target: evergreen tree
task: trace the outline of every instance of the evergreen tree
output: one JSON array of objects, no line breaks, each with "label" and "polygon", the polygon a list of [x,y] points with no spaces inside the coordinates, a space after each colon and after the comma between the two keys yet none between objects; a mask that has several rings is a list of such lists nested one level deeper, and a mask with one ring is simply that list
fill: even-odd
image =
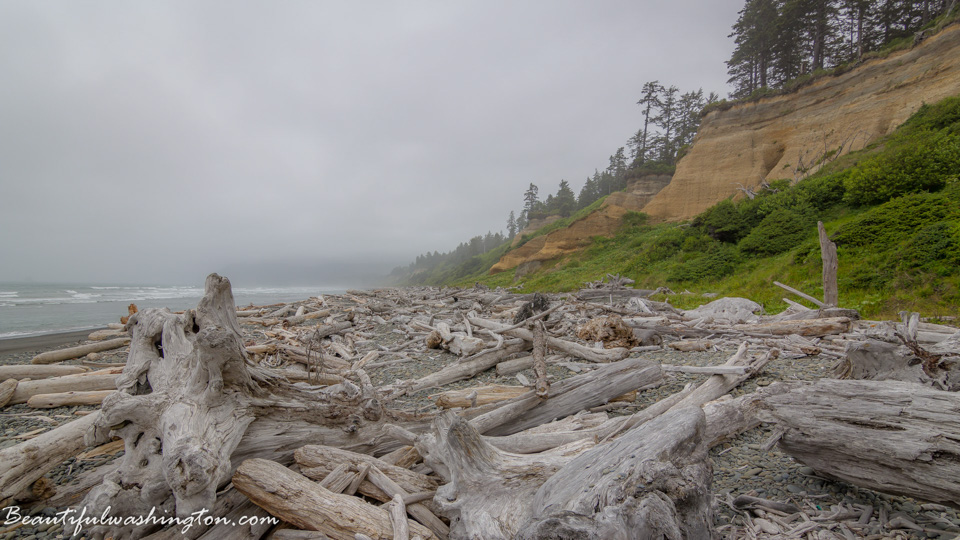
[{"label": "evergreen tree", "polygon": [[524,195],[524,208],[523,212],[527,225],[532,220],[533,216],[537,211],[540,204],[538,197],[538,188],[535,184],[530,183],[528,188]]},{"label": "evergreen tree", "polygon": [[775,0],[748,0],[743,8],[730,36],[735,38],[736,47],[730,59],[727,63],[730,80],[737,88],[734,95],[745,96],[760,88],[768,86],[768,77],[771,70],[773,57],[773,45],[777,38],[777,26],[778,12]]},{"label": "evergreen tree", "polygon": [[511,210],[508,217],[507,224],[507,228],[508,238],[514,238],[519,230],[517,221],[515,215],[514,211]]},{"label": "evergreen tree", "polygon": [[566,217],[570,216],[576,208],[577,201],[573,192],[566,180],[561,180],[555,200],[558,210],[561,216]]},{"label": "evergreen tree", "polygon": [[664,90],[659,114],[654,119],[654,123],[664,131],[658,139],[659,153],[660,151],[659,160],[664,163],[673,163],[676,155],[675,138],[674,140],[677,120],[677,100],[678,88],[674,86],[670,86]]},{"label": "evergreen tree", "polygon": [[660,106],[660,95],[664,88],[658,81],[651,81],[643,84],[641,99],[636,103],[643,108],[642,114],[644,119],[643,128],[626,143],[631,149],[631,157],[634,163],[639,165],[645,162],[649,148],[649,128],[654,110]]}]

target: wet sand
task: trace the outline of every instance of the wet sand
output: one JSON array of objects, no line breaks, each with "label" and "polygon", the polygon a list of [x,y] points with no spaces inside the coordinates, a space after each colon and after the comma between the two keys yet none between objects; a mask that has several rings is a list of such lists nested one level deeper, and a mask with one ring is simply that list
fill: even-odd
[{"label": "wet sand", "polygon": [[89,329],[77,331],[0,339],[0,355],[13,354],[32,351],[42,352],[68,344],[80,344],[85,341],[89,335],[98,329]]}]

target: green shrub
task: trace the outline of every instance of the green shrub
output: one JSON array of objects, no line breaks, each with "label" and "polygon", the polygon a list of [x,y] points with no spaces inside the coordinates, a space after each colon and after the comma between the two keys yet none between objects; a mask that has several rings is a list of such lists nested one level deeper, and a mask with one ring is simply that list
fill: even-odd
[{"label": "green shrub", "polygon": [[813,221],[806,215],[791,209],[782,209],[767,215],[739,244],[741,250],[746,253],[761,255],[775,255],[789,250],[797,246],[807,236],[813,233]]},{"label": "green shrub", "polygon": [[695,218],[694,225],[701,229],[714,239],[722,242],[735,243],[749,232],[750,226],[749,222],[742,219],[737,205],[729,200],[724,200],[711,207]]},{"label": "green shrub", "polygon": [[715,280],[732,274],[740,260],[739,252],[734,246],[726,245],[716,245],[714,248],[698,257],[692,259],[675,266],[667,276],[668,281],[681,282],[697,282],[710,279]]},{"label": "green shrub", "polygon": [[899,243],[921,228],[944,220],[949,215],[958,213],[953,204],[944,194],[914,194],[897,198],[864,212],[856,219],[841,226],[833,236],[833,240],[840,246],[864,246],[870,244],[888,246]]},{"label": "green shrub", "polygon": [[854,167],[845,181],[846,201],[856,205],[879,204],[901,195],[926,191],[931,193],[944,187],[948,179],[960,175],[960,137],[944,132],[922,136],[917,135],[912,143],[901,145],[873,158],[866,160]]},{"label": "green shrub", "polygon": [[945,222],[939,222],[924,227],[911,238],[902,253],[902,266],[909,268],[923,268],[945,276],[950,271],[943,263],[950,261],[958,249],[958,240],[953,233],[953,224]]}]

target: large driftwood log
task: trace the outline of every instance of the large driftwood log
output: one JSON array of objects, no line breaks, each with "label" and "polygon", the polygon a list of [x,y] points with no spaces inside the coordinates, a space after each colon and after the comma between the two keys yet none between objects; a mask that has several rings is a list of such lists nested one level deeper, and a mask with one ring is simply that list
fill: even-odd
[{"label": "large driftwood log", "polygon": [[[183,516],[214,507],[218,490],[228,483],[234,470],[244,459],[256,457],[289,462],[294,449],[309,443],[328,444],[361,451],[388,450],[398,446],[395,441],[379,446],[387,438],[380,427],[386,422],[402,420],[384,412],[368,377],[358,372],[359,386],[348,381],[326,388],[292,385],[248,363],[240,336],[229,280],[213,274],[206,279],[205,294],[196,308],[177,315],[164,309],[146,309],[132,316],[128,324],[133,334],[127,366],[116,380],[118,391],[107,397],[87,441],[93,445],[115,435],[125,439],[125,452],[120,467],[87,495],[83,502],[89,515],[111,507],[111,516],[146,515],[152,510]],[[143,536],[153,529],[127,527],[106,532],[117,535]]]},{"label": "large driftwood log", "polygon": [[19,380],[27,378],[35,380],[61,376],[79,374],[89,372],[91,369],[83,366],[67,365],[36,365],[26,364],[24,365],[14,365],[0,366],[0,380],[13,379]]},{"label": "large driftwood log", "polygon": [[894,381],[844,381],[823,379],[811,384],[778,383],[769,387],[787,386],[789,391],[763,398],[759,413],[761,420],[776,422],[785,430],[780,442],[782,450],[825,476],[883,492],[908,495],[923,500],[960,507],[960,394],[934,389],[920,384]]},{"label": "large driftwood log", "polygon": [[121,368],[112,368],[93,372],[34,380],[20,382],[10,400],[9,404],[16,404],[25,403],[33,396],[44,394],[50,394],[77,391],[89,391],[112,390],[117,388],[116,381],[122,370]]},{"label": "large driftwood log", "polygon": [[66,392],[34,395],[27,400],[27,406],[33,408],[52,408],[65,406],[84,405],[100,405],[105,398],[113,391],[111,390],[102,390],[99,391]]},{"label": "large driftwood log", "polygon": [[93,413],[58,427],[23,443],[0,450],[0,463],[4,463],[0,473],[0,506],[4,506],[10,498],[26,489],[46,473],[67,459],[76,455],[86,448],[84,441],[84,433],[98,420],[99,414]]},{"label": "large driftwood log", "polygon": [[101,352],[119,348],[130,344],[130,338],[119,338],[112,340],[99,342],[42,353],[34,357],[31,361],[32,364],[48,364],[76,358],[95,352]]},{"label": "large driftwood log", "polygon": [[547,480],[534,495],[527,522],[519,530],[518,538],[532,540],[540,538],[627,539],[674,538],[692,540],[711,539],[713,518],[710,489],[712,470],[702,438],[705,427],[704,414],[698,407],[673,411],[630,431],[609,444],[599,445],[578,456]]},{"label": "large driftwood log", "polygon": [[486,539],[513,538],[525,518],[532,496],[543,483],[573,457],[593,443],[581,441],[540,454],[520,455],[503,452],[490,445],[467,421],[451,412],[444,412],[435,419],[432,433],[417,438],[416,447],[426,462],[448,482],[439,488],[434,499],[440,510],[451,522],[450,534],[452,538],[481,538]]},{"label": "large driftwood log", "polygon": [[709,491],[711,472],[704,447],[698,443],[704,429],[703,413],[698,409],[686,409],[668,414],[633,430],[611,444],[594,447],[591,441],[580,441],[539,454],[519,455],[500,451],[488,443],[468,422],[448,412],[436,418],[433,433],[419,437],[416,445],[426,462],[448,482],[438,490],[435,501],[451,522],[451,538],[709,538],[712,520]]}]

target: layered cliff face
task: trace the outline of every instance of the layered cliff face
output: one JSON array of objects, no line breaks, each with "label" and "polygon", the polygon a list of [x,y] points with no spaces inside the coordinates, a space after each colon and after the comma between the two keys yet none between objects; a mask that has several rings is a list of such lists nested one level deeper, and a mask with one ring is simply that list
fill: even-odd
[{"label": "layered cliff face", "polygon": [[705,117],[690,152],[679,162],[673,180],[641,209],[657,221],[674,221],[690,219],[720,201],[737,193],[738,187],[754,188],[766,180],[799,178],[803,169],[815,170],[826,154],[841,154],[860,149],[893,131],[921,106],[960,93],[960,25],[955,24],[908,50],[895,53],[884,59],[874,59],[840,76],[826,77],[790,94],[735,106],[729,110],[712,112]]},{"label": "layered cliff face", "polygon": [[[619,192],[609,195],[600,209],[568,226],[530,240],[523,245],[505,254],[498,263],[491,268],[490,272],[495,273],[516,267],[522,264],[546,261],[578,250],[589,244],[595,236],[610,236],[619,228],[623,215],[629,211],[639,211],[671,180],[668,175],[648,176],[632,181],[624,192]],[[518,236],[514,243],[516,246],[523,231]]]}]

